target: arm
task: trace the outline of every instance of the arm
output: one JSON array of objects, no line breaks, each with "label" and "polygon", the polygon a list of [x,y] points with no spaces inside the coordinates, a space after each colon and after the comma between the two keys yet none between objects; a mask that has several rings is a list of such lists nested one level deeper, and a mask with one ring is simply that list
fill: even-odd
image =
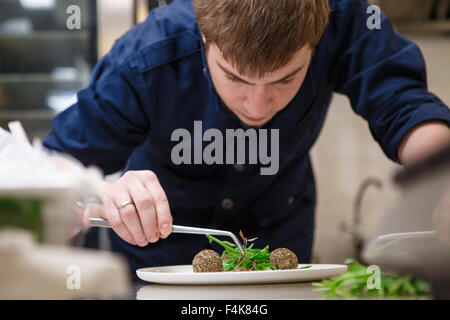
[{"label": "arm", "polygon": [[134,70],[125,64],[118,64],[117,54],[113,50],[100,60],[93,71],[89,86],[77,94],[78,102],[55,117],[51,134],[43,141],[46,148],[70,154],[86,165],[95,165],[99,167],[107,174],[113,173],[123,169],[127,159],[132,152],[147,136],[150,126],[141,104],[142,99],[135,88],[140,79]]},{"label": "arm", "polygon": [[401,163],[407,166],[415,163],[450,145],[450,129],[446,123],[438,121],[430,121],[417,126],[407,133],[400,144],[398,151],[398,157]]},{"label": "arm", "polygon": [[[145,86],[141,74],[126,63],[119,63],[119,58],[114,49],[103,58],[94,69],[90,86],[78,93],[78,102],[56,117],[53,124],[53,131],[43,142],[48,149],[56,150],[70,154],[86,165],[96,165],[108,174],[124,169],[127,159],[133,151],[137,147],[147,138],[150,127],[147,115],[151,106],[143,103],[150,100],[145,95],[156,96],[154,85]],[[142,246],[168,236],[171,231],[172,218],[166,195],[156,175],[150,171],[129,171],[115,183],[104,181],[98,191],[102,205],[90,205],[77,211],[81,224],[72,230],[72,234],[76,234],[81,226],[88,227],[90,217],[100,217],[108,220],[114,231],[125,241],[132,244]],[[125,201],[133,204],[120,208]]]},{"label": "arm", "polygon": [[393,161],[407,165],[424,157],[444,146],[448,140],[448,124],[450,124],[450,110],[442,101],[428,90],[425,61],[419,48],[414,43],[395,32],[387,18],[382,14],[381,29],[369,30],[366,25],[367,15],[366,10],[368,3],[363,0],[339,2],[340,6],[337,16],[334,33],[339,37],[338,58],[331,72],[335,91],[344,94],[348,97],[355,112],[367,120],[372,135],[389,158]]}]

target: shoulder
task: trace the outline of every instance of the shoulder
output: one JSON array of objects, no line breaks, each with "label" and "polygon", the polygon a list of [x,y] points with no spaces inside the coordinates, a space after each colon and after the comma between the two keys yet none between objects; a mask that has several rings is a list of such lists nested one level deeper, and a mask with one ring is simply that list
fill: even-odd
[{"label": "shoulder", "polygon": [[380,22],[383,23],[383,28],[382,32],[377,32],[368,28],[368,22],[374,13],[372,6],[367,0],[329,0],[330,8],[331,10],[329,18],[329,23],[322,38],[321,45],[338,49],[342,46],[351,44],[357,39],[367,35],[374,35],[378,36],[390,35],[391,27],[389,22],[384,14],[380,10]]},{"label": "shoulder", "polygon": [[[330,18],[330,26],[335,28],[340,27],[344,25],[349,25],[357,22],[359,27],[360,22],[365,21],[369,15],[372,11],[367,9],[372,5],[366,0],[329,0],[330,7],[331,11]],[[363,23],[363,27],[367,24]]]},{"label": "shoulder", "polygon": [[196,20],[192,5],[192,0],[176,0],[169,5],[154,9],[149,14],[145,21],[135,26],[117,40],[110,52],[118,65],[122,65],[126,64],[130,66],[135,67],[144,72],[160,66],[193,54],[199,50],[200,46],[201,36],[197,26]]}]

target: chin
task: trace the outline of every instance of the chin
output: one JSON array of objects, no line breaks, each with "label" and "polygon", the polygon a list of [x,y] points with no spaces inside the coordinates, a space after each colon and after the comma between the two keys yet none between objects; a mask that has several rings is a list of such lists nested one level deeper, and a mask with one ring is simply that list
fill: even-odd
[{"label": "chin", "polygon": [[264,126],[268,123],[270,122],[271,118],[268,119],[261,122],[249,122],[248,120],[240,119],[241,120],[241,124],[245,127],[260,128]]}]

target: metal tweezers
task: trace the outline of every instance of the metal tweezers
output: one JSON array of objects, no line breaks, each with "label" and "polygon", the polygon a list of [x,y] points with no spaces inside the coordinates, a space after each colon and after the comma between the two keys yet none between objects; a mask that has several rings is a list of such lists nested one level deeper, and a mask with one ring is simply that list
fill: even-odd
[{"label": "metal tweezers", "polygon": [[[230,237],[236,245],[242,254],[245,254],[244,248],[237,238],[232,232],[228,231],[212,229],[185,226],[173,225],[172,228],[172,233],[196,234],[204,234],[224,236]],[[106,220],[99,218],[90,218],[90,226],[94,227],[111,228],[110,224]]]}]

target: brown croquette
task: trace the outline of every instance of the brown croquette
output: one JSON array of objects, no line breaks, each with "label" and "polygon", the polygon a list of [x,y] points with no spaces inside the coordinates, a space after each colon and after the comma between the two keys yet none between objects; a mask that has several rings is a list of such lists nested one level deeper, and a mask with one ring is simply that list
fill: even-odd
[{"label": "brown croquette", "polygon": [[292,251],[286,248],[279,248],[277,249],[276,249],[271,252],[270,259],[271,263],[275,265],[277,269],[281,270],[288,269],[297,269],[298,267],[298,259],[295,253]]},{"label": "brown croquette", "polygon": [[223,271],[222,260],[219,254],[213,250],[205,249],[196,254],[192,262],[194,272],[219,272]]}]

